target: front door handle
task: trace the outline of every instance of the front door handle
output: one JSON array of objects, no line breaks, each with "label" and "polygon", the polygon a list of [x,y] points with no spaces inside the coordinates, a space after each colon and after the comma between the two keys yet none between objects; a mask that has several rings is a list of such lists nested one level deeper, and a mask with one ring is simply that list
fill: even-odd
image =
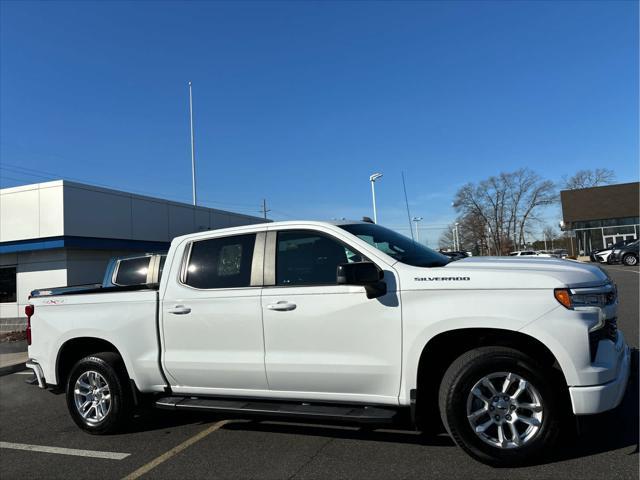
[{"label": "front door handle", "polygon": [[191,308],[187,307],[183,305],[176,305],[176,306],[167,310],[168,313],[179,315],[191,313]]},{"label": "front door handle", "polygon": [[267,305],[267,309],[271,310],[280,311],[290,311],[295,309],[297,305],[293,303],[291,303],[287,301],[279,301],[279,302]]}]

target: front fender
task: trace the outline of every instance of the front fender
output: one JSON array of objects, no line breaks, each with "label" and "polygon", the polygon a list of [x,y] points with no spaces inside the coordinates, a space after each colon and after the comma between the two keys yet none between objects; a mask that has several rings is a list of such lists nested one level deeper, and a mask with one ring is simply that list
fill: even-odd
[{"label": "front fender", "polygon": [[487,290],[469,291],[451,290],[402,292],[403,338],[403,364],[399,400],[402,405],[410,405],[410,391],[417,388],[417,375],[421,355],[430,340],[445,332],[464,329],[491,329],[517,332],[537,319],[556,309],[557,304],[548,289],[541,290]]}]

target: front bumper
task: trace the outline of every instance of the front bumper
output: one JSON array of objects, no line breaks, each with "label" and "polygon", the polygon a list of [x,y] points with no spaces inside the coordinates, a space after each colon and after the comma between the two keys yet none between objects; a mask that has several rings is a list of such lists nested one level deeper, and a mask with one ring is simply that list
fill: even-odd
[{"label": "front bumper", "polygon": [[622,336],[620,337],[620,352],[617,371],[617,376],[612,380],[604,384],[589,386],[570,386],[569,390],[574,414],[579,415],[588,415],[601,413],[615,408],[620,404],[625,393],[630,373],[631,353]]}]

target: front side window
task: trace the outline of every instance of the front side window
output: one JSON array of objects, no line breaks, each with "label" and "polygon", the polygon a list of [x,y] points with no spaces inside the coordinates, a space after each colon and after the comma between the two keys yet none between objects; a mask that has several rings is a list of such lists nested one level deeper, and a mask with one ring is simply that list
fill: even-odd
[{"label": "front side window", "polygon": [[0,303],[13,303],[17,301],[17,293],[16,270],[15,265],[10,267],[0,267]]},{"label": "front side window", "polygon": [[186,271],[184,283],[195,288],[205,289],[250,287],[251,267],[256,234],[249,234],[199,241],[193,243]]},{"label": "front side window", "polygon": [[283,286],[335,285],[337,281],[337,268],[339,264],[366,261],[367,259],[337,240],[318,232],[304,231],[282,231],[277,233],[276,272],[276,285]]},{"label": "front side window", "polygon": [[353,224],[340,225],[340,227],[400,262],[413,266],[422,267],[440,267],[445,265],[451,261],[448,257],[414,241],[407,237],[389,229],[380,226],[375,224],[365,223]]},{"label": "front side window", "polygon": [[124,286],[144,284],[147,282],[147,275],[149,270],[150,256],[127,259],[120,259],[114,283],[119,286]]}]

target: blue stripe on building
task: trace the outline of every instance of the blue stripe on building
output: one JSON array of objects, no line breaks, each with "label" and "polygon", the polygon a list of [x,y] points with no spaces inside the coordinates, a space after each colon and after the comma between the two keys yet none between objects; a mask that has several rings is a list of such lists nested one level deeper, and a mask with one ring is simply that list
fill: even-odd
[{"label": "blue stripe on building", "polygon": [[0,254],[67,248],[90,250],[129,250],[145,252],[164,252],[168,250],[170,242],[147,241],[118,239],[98,238],[69,236],[60,236],[29,240],[0,242]]}]

